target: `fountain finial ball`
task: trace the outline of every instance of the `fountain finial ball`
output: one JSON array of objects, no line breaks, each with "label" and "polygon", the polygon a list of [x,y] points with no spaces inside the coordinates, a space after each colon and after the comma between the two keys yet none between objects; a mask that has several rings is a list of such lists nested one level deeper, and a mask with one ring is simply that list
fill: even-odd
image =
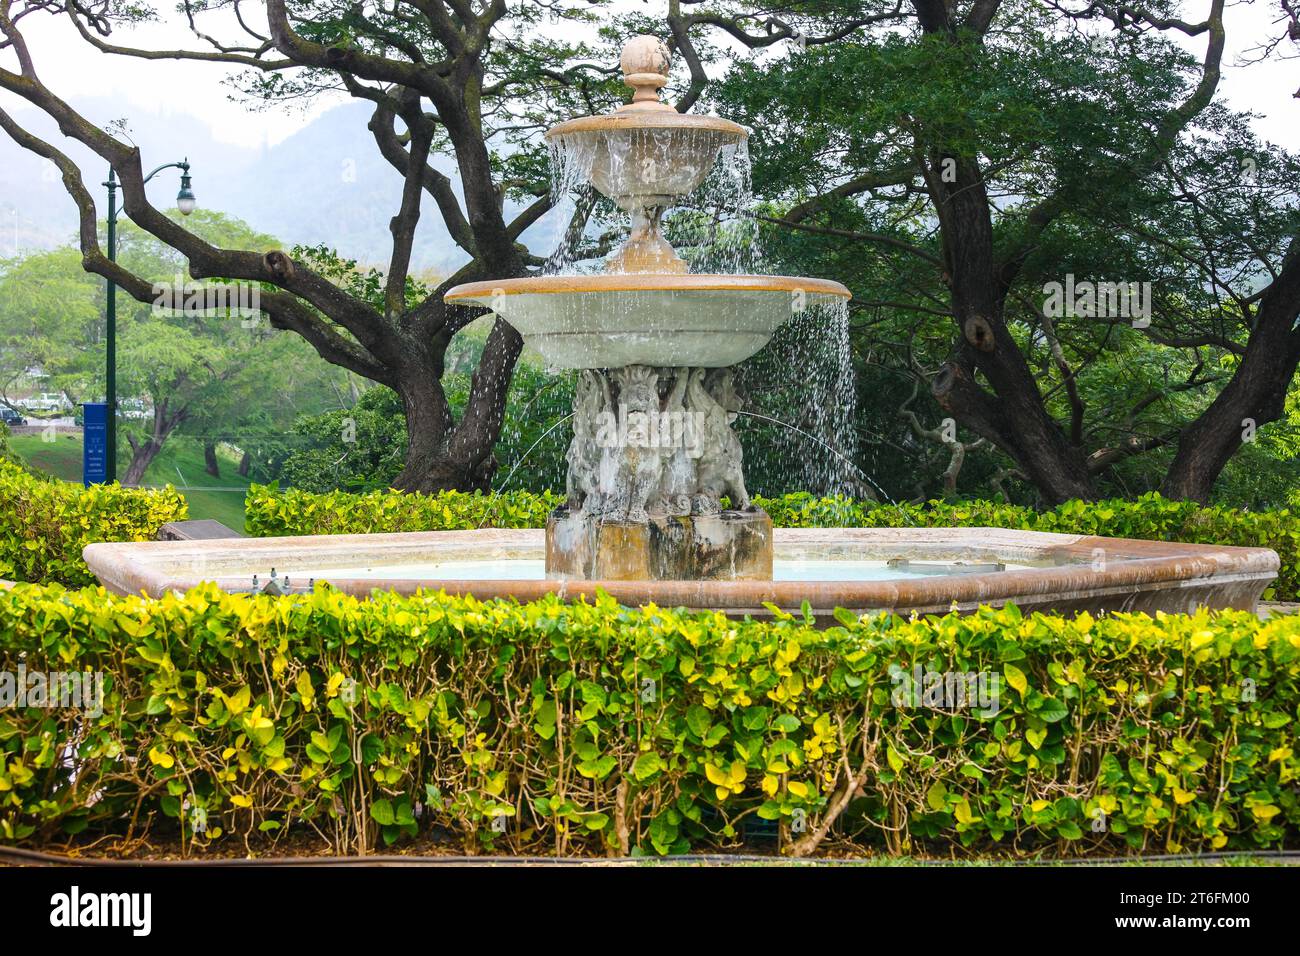
[{"label": "fountain finial ball", "polygon": [[621,50],[620,65],[624,74],[653,73],[666,78],[669,71],[669,51],[666,45],[657,37],[650,35],[640,35],[630,39]]},{"label": "fountain finial ball", "polygon": [[629,40],[622,49],[620,62],[625,84],[635,90],[630,108],[672,108],[659,102],[657,90],[667,84],[670,54],[668,48],[659,38],[649,35],[640,35]]}]

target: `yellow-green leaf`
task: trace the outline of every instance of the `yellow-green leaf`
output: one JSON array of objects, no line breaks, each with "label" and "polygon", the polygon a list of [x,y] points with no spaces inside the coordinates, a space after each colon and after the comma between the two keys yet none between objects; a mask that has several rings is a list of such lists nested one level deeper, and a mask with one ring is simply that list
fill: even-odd
[{"label": "yellow-green leaf", "polygon": [[1010,664],[1004,664],[1003,669],[1003,673],[1008,683],[1014,688],[1023,696],[1026,692],[1028,686],[1025,674],[1018,668]]}]

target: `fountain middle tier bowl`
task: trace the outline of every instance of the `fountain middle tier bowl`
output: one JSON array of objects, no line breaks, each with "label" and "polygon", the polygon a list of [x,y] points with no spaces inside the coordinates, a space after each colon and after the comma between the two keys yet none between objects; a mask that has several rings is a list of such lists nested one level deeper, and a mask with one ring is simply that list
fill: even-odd
[{"label": "fountain middle tier bowl", "polygon": [[848,288],[831,280],[785,276],[683,274],[605,274],[595,275],[557,275],[468,283],[454,287],[445,295],[447,302],[484,305],[514,327],[550,367],[558,369],[615,368],[631,365],[714,367],[733,366],[758,352],[784,322],[805,309],[850,298]]}]

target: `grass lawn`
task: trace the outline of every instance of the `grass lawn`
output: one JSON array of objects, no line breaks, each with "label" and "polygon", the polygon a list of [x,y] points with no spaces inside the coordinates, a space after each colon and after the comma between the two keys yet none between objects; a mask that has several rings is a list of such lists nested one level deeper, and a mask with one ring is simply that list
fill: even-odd
[{"label": "grass lawn", "polygon": [[[238,462],[219,453],[221,477],[215,479],[205,471],[201,446],[191,440],[179,438],[169,442],[151,465],[145,476],[145,485],[160,486],[169,483],[181,491],[188,503],[191,519],[209,518],[217,520],[237,531],[243,531],[245,494],[249,481],[236,473]],[[54,442],[45,442],[40,434],[11,436],[10,443],[14,451],[34,467],[60,479],[80,483],[82,471],[82,440],[80,435],[59,434]],[[119,462],[119,474],[125,470],[129,458]]]}]

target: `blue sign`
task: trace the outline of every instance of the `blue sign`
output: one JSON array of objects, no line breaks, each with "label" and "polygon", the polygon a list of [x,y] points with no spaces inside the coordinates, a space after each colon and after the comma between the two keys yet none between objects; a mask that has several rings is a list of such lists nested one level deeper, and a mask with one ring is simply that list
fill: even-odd
[{"label": "blue sign", "polygon": [[87,487],[93,484],[104,483],[107,478],[107,403],[83,403],[84,416],[83,439],[83,484]]}]

